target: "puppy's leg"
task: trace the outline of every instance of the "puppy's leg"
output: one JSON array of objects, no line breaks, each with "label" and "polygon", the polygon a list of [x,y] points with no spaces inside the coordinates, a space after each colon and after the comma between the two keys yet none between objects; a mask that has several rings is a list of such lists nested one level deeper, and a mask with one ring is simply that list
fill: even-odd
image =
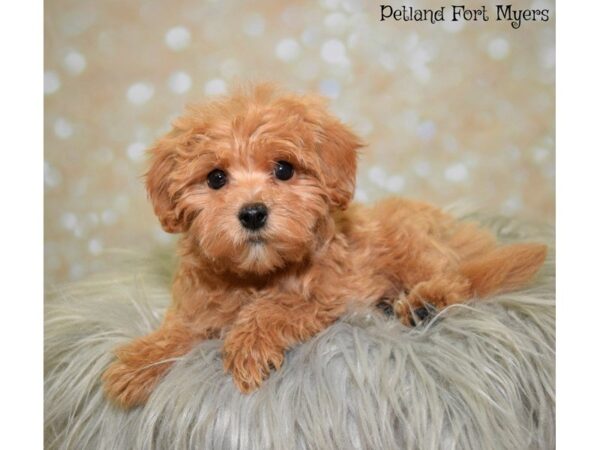
[{"label": "puppy's leg", "polygon": [[456,273],[441,273],[428,280],[420,282],[413,287],[405,298],[401,299],[395,303],[395,311],[398,317],[407,325],[414,325],[415,322],[423,320],[430,316],[433,311],[438,310],[448,305],[457,303],[467,300],[471,294],[471,285],[469,280]]},{"label": "puppy's leg", "polygon": [[203,330],[195,330],[186,323],[176,318],[167,316],[161,328],[146,336],[139,338],[120,348],[116,352],[117,360],[110,365],[104,373],[102,378],[107,396],[124,408],[129,408],[141,405],[145,403],[158,381],[171,366],[175,359],[183,355],[189,351],[193,344],[208,337],[208,333]]},{"label": "puppy's leg", "polygon": [[429,314],[432,307],[437,309],[450,304],[466,300],[470,296],[471,285],[469,279],[462,275],[459,271],[458,257],[452,250],[446,247],[437,240],[425,234],[417,232],[407,233],[401,245],[395,247],[391,255],[387,258],[389,275],[396,285],[407,291],[407,295],[400,298],[394,305],[396,313],[404,323],[410,324],[414,311],[420,320]]},{"label": "puppy's leg", "polygon": [[272,295],[258,300],[243,309],[234,325],[225,338],[223,350],[225,370],[231,372],[234,382],[241,392],[248,393],[259,387],[272,369],[279,369],[283,362],[285,350],[295,344],[306,340],[313,336],[336,320],[344,312],[344,303],[329,298],[322,303],[294,296]]},{"label": "puppy's leg", "polygon": [[498,292],[505,292],[517,289],[527,284],[536,274],[546,258],[546,246],[539,244],[515,244],[507,246],[498,247],[487,253],[465,261],[461,261],[457,270],[442,270],[433,275],[430,279],[419,282],[413,286],[405,300],[397,302],[395,308],[397,315],[402,318],[405,323],[410,324],[416,314],[418,321],[429,314],[428,305],[438,308],[463,301],[475,297],[482,298]]}]

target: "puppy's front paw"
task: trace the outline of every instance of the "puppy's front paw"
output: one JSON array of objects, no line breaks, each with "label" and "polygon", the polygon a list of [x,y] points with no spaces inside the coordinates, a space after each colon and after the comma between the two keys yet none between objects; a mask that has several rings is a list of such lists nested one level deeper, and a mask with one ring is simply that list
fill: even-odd
[{"label": "puppy's front paw", "polygon": [[161,375],[163,371],[156,368],[144,368],[134,367],[119,360],[111,364],[104,373],[102,377],[105,392],[108,397],[120,406],[127,409],[145,404],[149,396]]},{"label": "puppy's front paw", "polygon": [[237,387],[242,393],[247,394],[257,389],[269,375],[270,371],[279,369],[283,363],[284,351],[271,344],[266,338],[258,336],[257,332],[251,330],[233,329],[225,339],[223,350],[224,367],[226,371],[230,372]]}]

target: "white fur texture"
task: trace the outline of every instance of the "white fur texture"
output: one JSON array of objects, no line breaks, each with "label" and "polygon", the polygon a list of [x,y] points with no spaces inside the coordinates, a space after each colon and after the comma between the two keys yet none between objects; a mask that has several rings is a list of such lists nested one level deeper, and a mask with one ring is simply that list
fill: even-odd
[{"label": "white fur texture", "polygon": [[[555,337],[554,262],[551,255],[536,283],[526,290],[447,309],[427,325],[410,329],[373,311],[355,311],[308,342],[290,351],[281,370],[273,374],[263,387],[250,396],[240,394],[222,368],[219,340],[204,342],[178,361],[160,384],[145,407],[126,412],[108,404],[100,388],[99,377],[112,358],[111,349],[157,327],[169,299],[170,260],[160,257],[150,257],[150,265],[134,259],[115,267],[115,274],[93,281],[60,287],[49,294],[46,307],[45,354],[45,437],[47,449],[321,449],[544,449],[554,448]],[[504,242],[527,239],[552,243],[552,232],[515,224],[500,218],[487,221]]]}]

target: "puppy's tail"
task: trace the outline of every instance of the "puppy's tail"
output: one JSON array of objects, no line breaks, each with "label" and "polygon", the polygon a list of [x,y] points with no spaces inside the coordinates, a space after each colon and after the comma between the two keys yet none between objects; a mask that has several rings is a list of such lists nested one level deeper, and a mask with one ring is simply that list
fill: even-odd
[{"label": "puppy's tail", "polygon": [[497,293],[515,290],[527,284],[536,274],[545,260],[547,252],[547,246],[540,244],[516,244],[498,247],[484,254],[463,262],[459,269],[462,274],[471,281],[472,296],[485,297]]}]

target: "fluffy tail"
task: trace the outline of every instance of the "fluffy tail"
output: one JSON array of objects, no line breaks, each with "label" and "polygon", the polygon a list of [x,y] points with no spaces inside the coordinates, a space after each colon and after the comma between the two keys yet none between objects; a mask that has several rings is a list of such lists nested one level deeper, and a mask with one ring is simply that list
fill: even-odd
[{"label": "fluffy tail", "polygon": [[498,247],[489,252],[463,262],[460,267],[460,272],[471,281],[473,296],[484,297],[496,293],[515,290],[523,286],[531,280],[541,267],[546,257],[547,247],[541,244],[516,244]]}]

